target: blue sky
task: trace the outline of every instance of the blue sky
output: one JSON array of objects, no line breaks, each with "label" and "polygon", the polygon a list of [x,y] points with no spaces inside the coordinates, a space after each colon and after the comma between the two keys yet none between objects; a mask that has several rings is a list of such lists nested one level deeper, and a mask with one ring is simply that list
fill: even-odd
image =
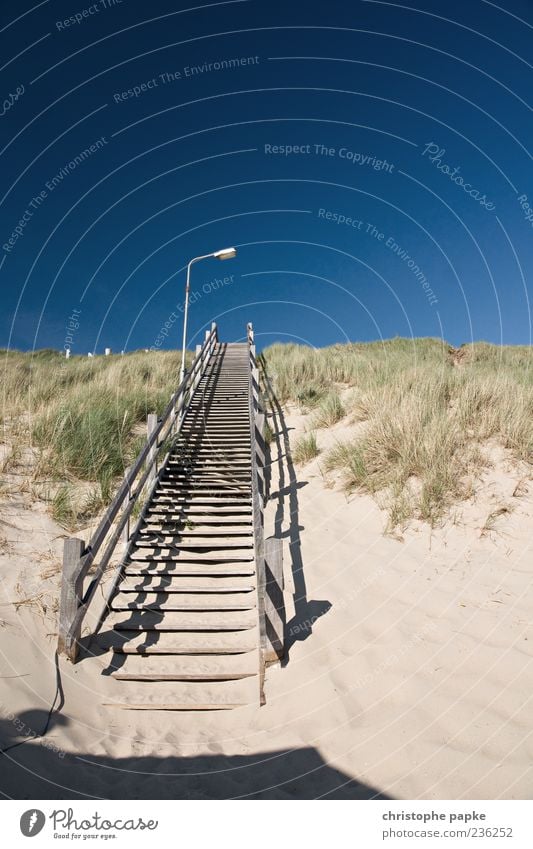
[{"label": "blue sky", "polygon": [[533,16],[529,2],[413,0],[414,5],[383,2],[280,3],[252,0],[194,5],[161,0],[149,4],[127,1],[2,3],[1,227],[0,280],[3,303],[0,345],[26,349],[71,346],[73,352],[179,346],[186,261],[231,244],[238,247],[238,258],[224,263],[209,259],[193,267],[189,342],[194,345],[212,320],[218,321],[223,340],[242,339],[247,321],[253,321],[260,345],[293,340],[315,345],[403,336],[441,336],[454,345],[479,339],[508,344],[530,344],[531,320],[529,298],[533,252],[532,120],[531,115]]}]

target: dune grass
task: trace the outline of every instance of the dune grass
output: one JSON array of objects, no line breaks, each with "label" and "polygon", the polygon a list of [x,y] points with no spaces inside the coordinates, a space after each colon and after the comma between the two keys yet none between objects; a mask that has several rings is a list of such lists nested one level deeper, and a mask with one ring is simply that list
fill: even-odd
[{"label": "dune grass", "polygon": [[[376,495],[387,507],[392,527],[416,516],[433,524],[439,521],[452,504],[472,493],[473,482],[487,463],[486,441],[493,440],[511,451],[515,458],[533,464],[533,352],[527,347],[500,347],[481,342],[456,350],[437,339],[394,339],[382,343],[352,344],[316,350],[296,345],[274,345],[263,354],[280,401],[299,401],[311,389],[314,400],[313,427],[328,427],[347,413],[351,422],[361,424],[353,438],[337,445],[325,456],[325,468],[341,472],[346,490],[359,489]],[[353,387],[348,410],[344,410],[337,391],[342,387]]]},{"label": "dune grass", "polygon": [[[68,360],[51,350],[32,353],[2,352],[0,363],[3,379],[1,414],[6,436],[13,442],[32,446],[37,452],[37,475],[60,483],[52,501],[52,512],[63,525],[74,525],[77,518],[97,512],[112,496],[118,479],[137,454],[145,437],[144,425],[148,413],[163,411],[177,385],[180,357],[179,352],[135,352],[128,355],[90,358],[74,357]],[[99,485],[83,505],[75,507],[76,499],[71,484],[76,481],[92,481]]]},{"label": "dune grass", "polygon": [[345,414],[345,409],[338,392],[333,391],[326,394],[320,401],[313,416],[313,425],[317,428],[324,428],[329,427],[335,424],[343,418]]},{"label": "dune grass", "polygon": [[301,437],[296,443],[292,451],[292,457],[295,463],[302,464],[308,462],[319,454],[319,450],[315,432],[311,432]]},{"label": "dune grass", "polygon": [[[326,468],[340,470],[346,489],[359,489],[375,494],[387,507],[392,525],[416,516],[433,523],[439,520],[451,504],[472,492],[472,483],[486,462],[486,442],[493,439],[520,460],[533,463],[533,355],[530,347],[500,347],[481,342],[455,350],[439,339],[394,339],[383,342],[337,345],[318,350],[298,345],[275,345],[265,350],[263,358],[280,402],[293,401],[309,412],[312,430],[292,449],[295,462],[306,462],[319,453],[315,429],[329,427],[341,419],[354,424],[354,436],[325,455]],[[137,352],[123,356],[63,359],[58,352],[48,350],[31,353],[1,352],[2,402],[0,409],[6,440],[19,451],[20,446],[32,445],[37,455],[36,475],[57,483],[52,490],[52,510],[65,526],[96,512],[109,501],[125,468],[131,463],[145,437],[145,422],[148,412],[162,412],[176,386],[180,356],[178,352]],[[92,482],[96,486],[85,490],[82,504],[75,497],[78,482]],[[348,386],[353,391],[341,394]]]}]

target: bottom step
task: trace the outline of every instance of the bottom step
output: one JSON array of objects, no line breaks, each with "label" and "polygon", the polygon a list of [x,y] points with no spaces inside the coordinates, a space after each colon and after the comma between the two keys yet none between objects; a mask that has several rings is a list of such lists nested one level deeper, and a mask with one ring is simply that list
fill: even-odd
[{"label": "bottom step", "polygon": [[169,673],[163,672],[159,673],[155,672],[145,674],[140,672],[131,673],[125,672],[113,672],[111,676],[118,680],[133,681],[154,681],[199,682],[224,681],[233,681],[253,677],[257,674],[255,672],[243,673],[197,673],[191,674],[180,672]]},{"label": "bottom step", "polygon": [[232,704],[228,703],[216,704],[152,704],[118,703],[102,703],[103,706],[124,710],[143,710],[190,711],[206,711],[229,710],[247,706],[244,704]]}]

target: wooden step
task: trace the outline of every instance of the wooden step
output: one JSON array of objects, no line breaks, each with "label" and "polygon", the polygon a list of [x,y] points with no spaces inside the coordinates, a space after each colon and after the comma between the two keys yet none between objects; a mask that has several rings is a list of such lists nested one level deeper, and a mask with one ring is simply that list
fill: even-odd
[{"label": "wooden step", "polygon": [[255,591],[255,581],[250,581],[250,577],[228,577],[224,576],[212,577],[198,577],[194,579],[177,576],[150,575],[148,576],[126,577],[120,584],[120,593],[137,593],[141,591],[151,592],[164,591],[170,593],[222,593],[248,593]]},{"label": "wooden step", "polygon": [[235,467],[229,468],[225,471],[215,469],[201,469],[189,467],[178,469],[167,469],[161,479],[162,481],[206,482],[210,483],[213,482],[230,483],[236,481],[240,486],[242,481],[251,479],[251,471],[248,467],[238,471]]},{"label": "wooden step", "polygon": [[170,611],[163,614],[148,610],[146,611],[132,611],[128,613],[114,612],[114,622],[113,626],[115,630],[162,631],[232,631],[253,629],[257,624],[257,611],[225,611],[221,613],[216,611],[206,612],[186,611],[176,612]]},{"label": "wooden step", "polygon": [[133,702],[129,703],[121,702],[103,702],[101,706],[123,710],[148,710],[152,711],[156,710],[182,712],[198,711],[196,712],[210,711],[231,710],[246,706],[246,703],[212,703],[208,704],[188,703],[137,703]]},{"label": "wooden step", "polygon": [[[117,681],[117,704],[129,706],[135,705],[138,710],[140,705],[147,709],[178,709],[182,710],[223,709],[227,705],[235,706],[251,704],[259,705],[259,679],[258,674],[244,678],[231,680],[186,682],[162,680],[155,687],[151,680],[130,681],[119,689],[120,685]],[[105,703],[113,707],[111,700],[107,699]]]},{"label": "wooden step", "polygon": [[227,459],[226,461],[223,457],[199,458],[192,456],[178,459],[170,458],[167,464],[168,470],[191,468],[200,471],[226,472],[234,469],[241,470],[250,470],[250,464],[247,458]]},{"label": "wooden step", "polygon": [[119,592],[114,598],[111,604],[112,611],[135,610],[148,610],[157,612],[180,611],[218,612],[227,611],[252,610],[256,608],[256,593],[210,593],[204,592],[197,595],[163,591],[154,592],[142,590],[135,592]]},{"label": "wooden step", "polygon": [[176,499],[180,496],[206,496],[218,498],[220,502],[228,500],[233,497],[238,497],[242,499],[245,494],[251,490],[243,486],[238,488],[229,486],[221,488],[210,485],[201,486],[201,485],[184,486],[179,487],[171,482],[167,485],[162,481],[156,490],[155,500],[163,497]]},{"label": "wooden step", "polygon": [[147,513],[145,521],[147,527],[152,525],[162,527],[168,526],[174,528],[178,527],[184,531],[195,531],[203,525],[209,532],[219,526],[222,532],[233,525],[243,530],[251,525],[251,518],[250,511],[243,509],[241,515],[234,516],[230,513],[203,513],[199,509],[193,517],[183,512],[175,512],[173,515],[171,510],[162,510],[158,509],[152,514],[151,508]]},{"label": "wooden step", "polygon": [[250,521],[251,508],[247,503],[231,505],[226,502],[223,504],[214,504],[210,502],[201,502],[197,501],[194,506],[185,506],[182,508],[178,505],[161,506],[155,505],[149,508],[148,515],[161,516],[167,517],[171,520],[186,522],[189,518],[194,523],[200,523],[204,521],[215,521],[216,516],[220,516],[220,522],[228,521],[232,521],[232,515],[239,515],[238,522]]},{"label": "wooden step", "polygon": [[258,675],[259,667],[259,656],[257,649],[247,654],[226,655],[219,658],[215,656],[183,655],[150,656],[150,655],[115,653],[117,667],[110,675],[120,680],[140,680],[213,681],[238,680]]},{"label": "wooden step", "polygon": [[111,630],[98,634],[94,641],[101,649],[118,653],[140,655],[184,655],[188,656],[215,655],[239,655],[257,651],[258,645],[258,632],[253,630],[218,632],[178,632],[123,630]]},{"label": "wooden step", "polygon": [[253,530],[250,524],[238,527],[216,525],[209,527],[187,527],[158,523],[143,526],[139,532],[138,539],[148,540],[159,545],[163,542],[175,545],[186,545],[189,540],[214,540],[225,539],[235,541],[250,539],[253,544]]},{"label": "wooden step", "polygon": [[192,449],[188,452],[182,451],[173,453],[172,458],[172,463],[182,463],[191,460],[195,462],[209,462],[222,461],[230,463],[235,462],[251,464],[251,455],[250,451],[236,450],[238,451],[232,451],[225,448],[220,449],[206,446],[198,449]]},{"label": "wooden step", "polygon": [[178,550],[174,548],[153,546],[135,549],[131,555],[131,562],[141,562],[145,563],[150,561],[157,562],[182,562],[199,563],[248,562],[254,559],[252,547],[239,549],[235,548],[203,551]]},{"label": "wooden step", "polygon": [[212,538],[225,537],[239,537],[250,535],[253,531],[251,523],[236,525],[227,524],[223,525],[218,524],[213,526],[186,526],[182,523],[175,523],[155,522],[153,520],[144,524],[140,532],[141,537],[153,536],[154,534],[158,534],[164,537],[168,537],[172,536],[185,539],[190,538],[194,539],[202,537]]},{"label": "wooden step", "polygon": [[129,563],[124,569],[123,574],[127,577],[134,577],[152,575],[185,576],[190,577],[215,577],[220,575],[229,576],[255,576],[255,567],[252,561],[230,562],[212,562],[204,563],[200,562],[170,561],[145,561],[139,560]]},{"label": "wooden step", "polygon": [[156,502],[164,501],[168,503],[178,504],[183,503],[183,499],[192,501],[196,496],[196,499],[204,497],[213,498],[217,498],[219,505],[246,501],[246,496],[250,491],[250,486],[237,488],[224,487],[224,488],[211,485],[184,485],[180,486],[175,483],[170,482],[164,486],[163,482],[157,489],[153,501]]},{"label": "wooden step", "polygon": [[173,535],[167,536],[151,534],[147,536],[141,535],[136,539],[135,545],[143,549],[148,548],[169,548],[169,550],[190,551],[201,551],[236,550],[243,551],[252,548],[254,544],[253,536],[249,534],[237,537],[210,536],[202,537],[191,535],[186,537],[179,535]]},{"label": "wooden step", "polygon": [[196,498],[186,502],[189,507],[181,507],[186,503],[171,495],[160,495],[152,499],[150,509],[168,513],[173,512],[177,515],[184,516],[202,513],[218,514],[221,515],[233,513],[237,513],[242,515],[250,512],[250,500],[240,498],[224,498],[220,497],[213,502],[208,499]]}]

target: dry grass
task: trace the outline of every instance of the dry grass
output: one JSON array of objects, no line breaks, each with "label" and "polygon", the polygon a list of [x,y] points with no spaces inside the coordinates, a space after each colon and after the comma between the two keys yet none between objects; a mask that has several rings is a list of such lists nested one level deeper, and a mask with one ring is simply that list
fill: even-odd
[{"label": "dry grass", "polygon": [[319,403],[313,416],[313,426],[317,428],[325,428],[334,425],[344,417],[346,411],[339,395],[337,392],[328,392]]},{"label": "dry grass", "polygon": [[[484,446],[490,438],[506,448],[519,460],[533,463],[533,353],[528,347],[500,347],[481,342],[455,350],[438,339],[394,339],[379,343],[358,343],[317,349],[294,345],[274,345],[263,354],[279,400],[292,400],[311,411],[312,428],[329,427],[346,416],[363,424],[357,436],[332,450],[326,458],[327,468],[341,469],[347,489],[361,488],[378,496],[386,504],[392,527],[403,523],[416,516],[435,524],[454,502],[471,494],[473,482],[486,461]],[[125,356],[63,359],[56,351],[29,353],[3,352],[2,421],[11,446],[3,456],[4,474],[19,466],[24,448],[30,447],[38,457],[34,476],[49,481],[54,517],[69,529],[94,515],[109,501],[124,470],[136,455],[144,438],[140,433],[148,412],[163,410],[177,384],[179,352],[137,352]],[[295,462],[306,462],[319,453],[314,432],[307,434],[294,449]],[[340,402],[339,387],[353,387],[351,401]],[[79,481],[96,483],[88,492],[85,482],[81,499]]]},{"label": "dry grass", "polygon": [[295,463],[302,464],[308,462],[319,454],[319,450],[316,437],[316,434],[312,432],[301,437],[296,443],[292,451],[292,457]]},{"label": "dry grass", "polygon": [[533,352],[527,347],[501,347],[480,343],[455,350],[436,339],[393,340],[382,343],[353,344],[316,350],[302,346],[273,346],[265,351],[265,361],[278,395],[283,401],[312,397],[314,404],[313,427],[330,426],[344,414],[338,394],[330,392],[332,383],[354,388],[348,413],[353,421],[364,423],[354,438],[336,446],[325,458],[325,468],[341,470],[347,490],[360,489],[374,494],[388,510],[390,527],[397,527],[414,516],[435,524],[453,503],[472,494],[472,484],[488,460],[483,446],[491,439],[508,449],[516,459],[533,464]]},{"label": "dry grass", "polygon": [[[162,412],[177,385],[180,359],[179,352],[137,352],[123,356],[66,359],[53,351],[41,351],[27,354],[3,351],[2,358],[3,393],[1,412],[6,448],[2,471],[6,474],[19,462],[21,446],[32,446],[36,458],[31,469],[27,469],[27,477],[49,482],[53,515],[60,524],[69,529],[96,514],[111,498],[119,478],[138,452],[144,437],[139,435],[149,412]],[[80,502],[78,481],[96,482],[98,486],[87,494],[87,487],[80,489],[85,495]]]}]

